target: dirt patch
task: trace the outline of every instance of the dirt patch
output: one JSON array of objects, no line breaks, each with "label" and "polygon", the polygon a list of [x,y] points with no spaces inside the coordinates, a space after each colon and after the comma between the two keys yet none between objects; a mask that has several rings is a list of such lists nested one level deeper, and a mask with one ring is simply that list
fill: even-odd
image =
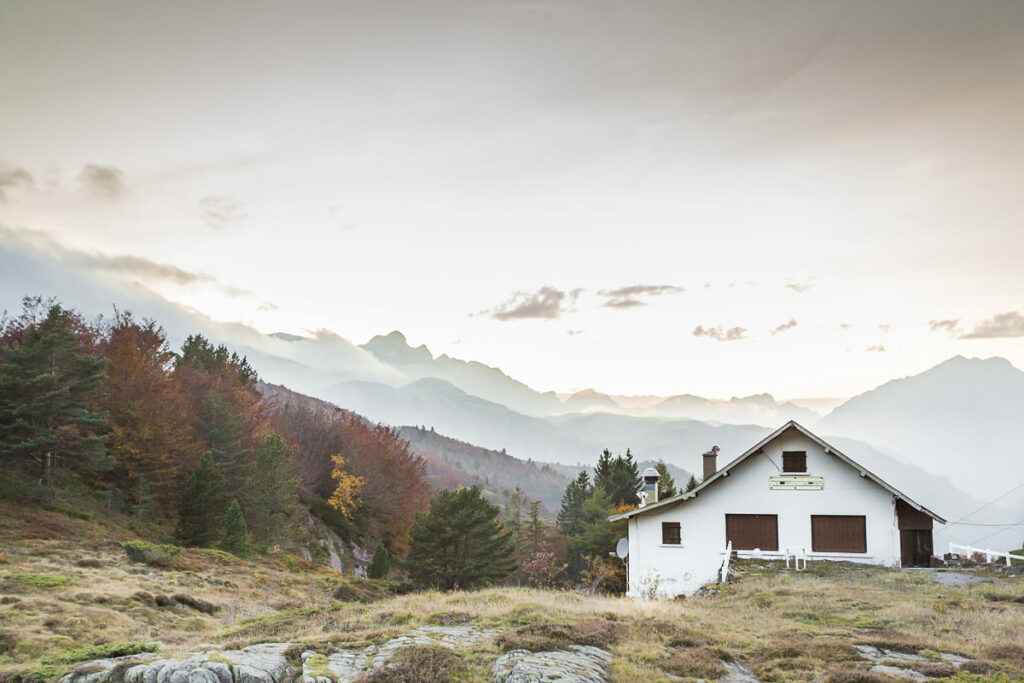
[{"label": "dirt patch", "polygon": [[674,675],[711,680],[717,680],[726,675],[727,671],[722,662],[731,660],[731,656],[725,651],[719,648],[711,647],[698,647],[676,652],[660,665],[663,670]]}]

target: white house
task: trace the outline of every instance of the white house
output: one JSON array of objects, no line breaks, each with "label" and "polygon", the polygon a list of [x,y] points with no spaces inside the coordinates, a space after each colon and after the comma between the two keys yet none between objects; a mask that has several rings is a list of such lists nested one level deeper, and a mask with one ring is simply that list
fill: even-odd
[{"label": "white house", "polygon": [[672,597],[691,593],[717,578],[729,543],[738,556],[783,559],[787,553],[812,560],[840,560],[888,566],[927,566],[932,556],[932,520],[944,524],[946,520],[912,500],[797,423],[790,421],[723,467],[717,468],[717,446],[704,455],[704,481],[691,491],[658,501],[656,479],[645,472],[645,504],[634,510],[610,517],[609,521],[628,520],[628,595]]}]

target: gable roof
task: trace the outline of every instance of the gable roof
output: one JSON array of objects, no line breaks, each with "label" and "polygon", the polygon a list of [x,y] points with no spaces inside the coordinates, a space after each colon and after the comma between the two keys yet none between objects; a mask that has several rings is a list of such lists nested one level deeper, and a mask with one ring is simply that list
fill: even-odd
[{"label": "gable roof", "polygon": [[822,447],[826,454],[834,455],[851,467],[859,471],[861,476],[868,478],[898,499],[902,500],[913,508],[926,514],[939,523],[945,524],[946,520],[930,510],[912,500],[907,496],[887,483],[879,477],[866,469],[795,421],[791,420],[767,436],[738,457],[720,469],[692,490],[634,510],[608,517],[609,522],[625,519],[694,498],[713,483],[728,476],[729,471],[751,456],[761,452],[765,446],[789,429],[795,429]]}]

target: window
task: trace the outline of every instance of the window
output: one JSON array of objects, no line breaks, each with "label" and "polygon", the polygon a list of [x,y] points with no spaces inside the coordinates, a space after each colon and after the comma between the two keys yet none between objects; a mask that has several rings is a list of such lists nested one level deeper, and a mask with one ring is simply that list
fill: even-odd
[{"label": "window", "polygon": [[755,514],[726,514],[726,542],[732,541],[733,550],[748,550],[759,549],[765,551],[778,551],[778,515]]},{"label": "window", "polygon": [[783,461],[783,473],[807,473],[806,458],[806,452],[802,451],[784,451],[782,455]]},{"label": "window", "polygon": [[680,523],[676,522],[662,522],[662,544],[667,545],[681,545],[681,538]]},{"label": "window", "polygon": [[812,537],[812,550],[816,552],[831,552],[866,553],[866,518],[862,516],[837,516],[811,515]]}]

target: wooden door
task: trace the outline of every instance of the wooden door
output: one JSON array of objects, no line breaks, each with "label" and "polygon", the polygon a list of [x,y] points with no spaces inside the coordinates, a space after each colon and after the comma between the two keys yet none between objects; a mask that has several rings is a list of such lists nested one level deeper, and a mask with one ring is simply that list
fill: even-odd
[{"label": "wooden door", "polygon": [[900,530],[901,548],[901,567],[929,567],[933,553],[933,539],[931,530]]}]

